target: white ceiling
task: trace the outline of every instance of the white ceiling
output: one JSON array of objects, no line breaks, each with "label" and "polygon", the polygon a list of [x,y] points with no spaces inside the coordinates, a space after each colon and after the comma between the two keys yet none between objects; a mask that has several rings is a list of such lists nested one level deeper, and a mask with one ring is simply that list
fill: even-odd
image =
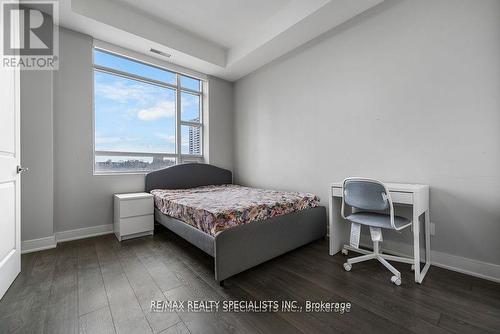
[{"label": "white ceiling", "polygon": [[135,10],[140,11],[159,20],[165,20],[228,49],[234,47],[253,32],[258,25],[271,19],[275,13],[292,1],[290,0],[183,0],[165,0],[161,1],[155,0],[113,0],[119,3],[124,3]]},{"label": "white ceiling", "polygon": [[[337,26],[385,0],[162,0],[59,0],[60,25],[89,35],[96,39],[126,48],[204,73],[233,81],[238,79],[325,32]],[[173,55],[169,59],[150,53],[151,47]]]}]

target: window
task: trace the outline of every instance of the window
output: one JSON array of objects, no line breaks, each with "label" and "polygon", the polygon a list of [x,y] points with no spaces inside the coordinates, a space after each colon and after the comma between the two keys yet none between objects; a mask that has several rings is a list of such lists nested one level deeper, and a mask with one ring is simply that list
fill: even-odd
[{"label": "window", "polygon": [[94,52],[94,172],[98,174],[122,172],[129,173],[152,171],[187,161],[203,161],[202,137],[203,125],[202,118],[203,85],[201,80],[137,61],[96,48]]}]

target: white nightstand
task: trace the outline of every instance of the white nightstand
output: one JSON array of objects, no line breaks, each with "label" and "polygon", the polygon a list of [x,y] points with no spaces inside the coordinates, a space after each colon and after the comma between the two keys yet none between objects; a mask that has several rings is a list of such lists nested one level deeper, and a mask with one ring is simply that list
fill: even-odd
[{"label": "white nightstand", "polygon": [[146,193],[131,193],[127,194],[114,194],[114,233],[119,241],[132,238],[148,235],[153,235],[154,225],[154,210],[153,195]]}]

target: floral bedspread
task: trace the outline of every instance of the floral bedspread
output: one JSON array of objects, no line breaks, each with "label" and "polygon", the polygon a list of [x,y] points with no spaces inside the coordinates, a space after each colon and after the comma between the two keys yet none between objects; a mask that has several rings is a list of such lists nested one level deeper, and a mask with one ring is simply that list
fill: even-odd
[{"label": "floral bedspread", "polygon": [[155,207],[159,209],[162,213],[185,222],[213,236],[222,231],[235,226],[290,213],[319,206],[319,198],[311,193],[288,192],[252,188],[235,185],[220,185],[218,186],[206,186],[194,188],[169,190],[159,189],[150,191],[154,196]]}]

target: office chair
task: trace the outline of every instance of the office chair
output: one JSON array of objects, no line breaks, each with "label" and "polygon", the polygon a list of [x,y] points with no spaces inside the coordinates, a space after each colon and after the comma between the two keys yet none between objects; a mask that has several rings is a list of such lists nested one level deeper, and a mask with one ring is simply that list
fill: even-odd
[{"label": "office chair", "polygon": [[[382,234],[381,229],[389,229],[399,231],[411,225],[411,220],[400,216],[395,216],[391,197],[389,192],[383,183],[379,181],[366,178],[352,177],[344,180],[343,185],[343,192],[341,214],[343,218],[349,221],[353,224],[365,225],[370,227],[373,244],[373,252],[357,257],[348,259],[343,265],[346,271],[351,271],[352,264],[372,259],[376,259],[392,272],[391,282],[398,286],[401,284],[401,273],[386,260],[390,260],[398,262],[411,263],[411,259],[384,254],[380,251],[379,246]],[[345,208],[346,204],[352,208],[352,213],[345,217]],[[347,250],[345,245],[342,253],[347,255]]]}]

